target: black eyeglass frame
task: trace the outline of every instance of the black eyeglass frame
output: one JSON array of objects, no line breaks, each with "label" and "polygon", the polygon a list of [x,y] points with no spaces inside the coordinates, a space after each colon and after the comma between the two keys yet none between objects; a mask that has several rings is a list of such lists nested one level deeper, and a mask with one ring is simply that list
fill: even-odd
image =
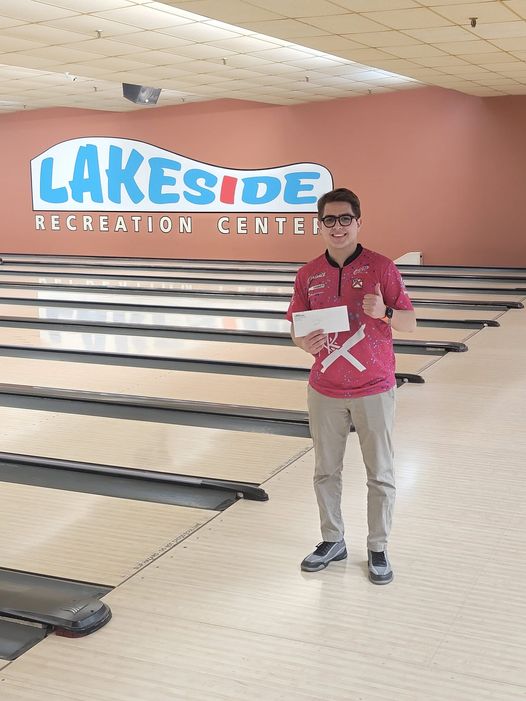
[{"label": "black eyeglass frame", "polygon": [[[321,218],[320,220],[326,228],[333,228],[336,226],[336,222],[338,222],[340,226],[350,226],[354,220],[358,219],[357,215],[346,214],[337,216],[333,215],[327,215]],[[351,220],[347,223],[342,222],[342,219],[348,219]],[[334,220],[333,224],[328,224],[326,220]]]}]

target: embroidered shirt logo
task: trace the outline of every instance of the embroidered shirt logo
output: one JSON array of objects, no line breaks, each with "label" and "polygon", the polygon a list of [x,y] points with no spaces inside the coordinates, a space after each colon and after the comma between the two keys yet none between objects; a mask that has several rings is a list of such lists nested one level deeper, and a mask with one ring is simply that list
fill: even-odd
[{"label": "embroidered shirt logo", "polygon": [[352,288],[359,289],[363,288],[363,280],[359,278],[353,278],[352,281]]},{"label": "embroidered shirt logo", "polygon": [[324,278],[326,275],[325,271],[323,271],[313,275],[308,279],[308,283],[320,278]]}]

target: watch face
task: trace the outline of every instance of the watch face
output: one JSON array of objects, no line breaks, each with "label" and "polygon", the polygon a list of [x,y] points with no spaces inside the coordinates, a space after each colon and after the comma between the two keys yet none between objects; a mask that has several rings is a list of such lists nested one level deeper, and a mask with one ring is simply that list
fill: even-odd
[{"label": "watch face", "polygon": [[386,316],[390,319],[392,318],[394,310],[392,308],[388,307],[386,309]]}]

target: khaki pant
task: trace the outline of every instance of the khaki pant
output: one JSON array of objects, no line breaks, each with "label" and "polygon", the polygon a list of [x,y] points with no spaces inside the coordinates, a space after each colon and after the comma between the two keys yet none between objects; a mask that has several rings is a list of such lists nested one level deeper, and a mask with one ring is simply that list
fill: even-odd
[{"label": "khaki pant", "polygon": [[395,389],[362,398],[352,399],[331,398],[317,392],[309,385],[308,390],[308,401],[310,428],[315,450],[315,465],[314,484],[320,515],[322,537],[324,541],[338,541],[344,538],[344,525],[341,512],[342,474],[344,453],[351,423],[356,429],[367,473],[368,498],[367,503],[368,525],[368,549],[382,552],[386,546],[391,527],[395,495],[392,436],[395,402]]}]

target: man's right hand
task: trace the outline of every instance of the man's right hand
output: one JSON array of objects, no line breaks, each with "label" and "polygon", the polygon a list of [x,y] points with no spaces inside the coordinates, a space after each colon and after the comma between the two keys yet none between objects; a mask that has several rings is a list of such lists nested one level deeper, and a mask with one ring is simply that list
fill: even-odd
[{"label": "man's right hand", "polygon": [[297,337],[294,339],[297,346],[310,354],[315,355],[321,351],[326,341],[326,335],[324,331],[320,329],[321,330],[315,330],[303,337]]}]

